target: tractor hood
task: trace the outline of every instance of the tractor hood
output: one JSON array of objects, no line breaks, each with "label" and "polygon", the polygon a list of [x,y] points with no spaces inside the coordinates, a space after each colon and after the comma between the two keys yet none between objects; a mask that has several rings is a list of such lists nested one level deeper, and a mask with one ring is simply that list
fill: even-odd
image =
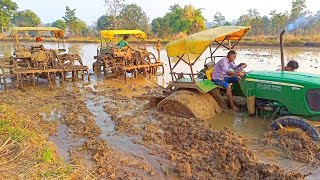
[{"label": "tractor hood", "polygon": [[307,73],[300,72],[280,71],[251,71],[249,72],[248,72],[244,80],[247,81],[257,82],[269,84],[275,84],[279,85],[296,87],[303,88],[306,86],[309,88],[320,88],[320,75]]},{"label": "tractor hood", "polygon": [[320,75],[299,72],[277,71],[250,71],[241,81],[241,88],[246,97],[250,96],[254,96],[259,99],[269,100],[270,101],[279,102],[285,106],[290,114],[295,115],[310,117],[320,117]]}]

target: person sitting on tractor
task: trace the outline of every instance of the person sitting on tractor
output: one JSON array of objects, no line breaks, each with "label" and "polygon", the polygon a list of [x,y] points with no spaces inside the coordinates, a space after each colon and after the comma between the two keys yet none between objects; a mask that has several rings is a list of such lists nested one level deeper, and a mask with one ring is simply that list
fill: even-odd
[{"label": "person sitting on tractor", "polygon": [[233,101],[232,89],[230,83],[238,83],[245,74],[241,71],[248,65],[245,63],[240,63],[239,65],[235,65],[234,61],[236,58],[237,53],[233,50],[230,50],[227,55],[227,57],[223,58],[216,63],[214,70],[212,74],[212,81],[217,85],[221,86],[225,89],[226,89],[228,99],[231,107],[234,112],[235,112],[239,110],[235,105]]},{"label": "person sitting on tractor", "polygon": [[117,46],[121,49],[127,47],[129,47],[130,49],[130,47],[127,40],[128,40],[129,36],[128,35],[124,35],[123,39],[119,42],[118,42]]},{"label": "person sitting on tractor", "polygon": [[36,43],[42,43],[42,40],[40,36],[36,37]]},{"label": "person sitting on tractor", "polygon": [[[292,60],[290,61],[289,61],[285,67],[285,71],[294,71],[299,68],[299,65],[297,61],[293,60]],[[279,68],[275,71],[281,71],[281,68]]]}]

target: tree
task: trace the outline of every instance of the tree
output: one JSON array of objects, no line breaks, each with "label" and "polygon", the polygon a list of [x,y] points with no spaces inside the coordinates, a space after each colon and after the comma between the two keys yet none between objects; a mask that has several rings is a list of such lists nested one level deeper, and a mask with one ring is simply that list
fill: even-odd
[{"label": "tree", "polygon": [[65,16],[63,18],[66,24],[69,29],[70,33],[70,37],[71,36],[73,31],[75,31],[71,28],[75,27],[74,24],[78,19],[75,15],[75,11],[76,9],[71,10],[73,9],[71,9],[67,6],[66,5],[66,9]]},{"label": "tree", "polygon": [[26,10],[24,11],[19,11],[15,13],[14,14],[12,19],[11,22],[17,26],[23,27],[24,26],[29,26],[34,27],[38,26],[41,22],[40,18],[38,17],[36,13],[30,10]]},{"label": "tree", "polygon": [[18,9],[18,5],[10,0],[0,0],[0,26],[3,28],[8,28],[10,23],[10,18],[11,20],[12,16],[17,9]]},{"label": "tree", "polygon": [[72,23],[71,27],[72,31],[72,35],[73,34],[76,36],[84,36],[88,34],[89,33],[89,29],[86,23],[83,21],[79,19],[76,20],[76,21]]},{"label": "tree", "polygon": [[152,21],[151,25],[152,29],[152,32],[159,37],[165,37],[169,35],[170,33],[171,35],[171,30],[169,26],[168,20],[163,17],[159,17],[153,20]]},{"label": "tree", "polygon": [[164,19],[165,19],[168,21],[169,25],[170,28],[172,33],[187,32],[188,30],[188,23],[184,18],[184,12],[182,8],[178,5],[176,4],[170,7],[170,12],[165,15]]},{"label": "tree", "polygon": [[105,0],[105,4],[107,8],[107,15],[112,16],[114,24],[114,29],[117,29],[118,27],[119,22],[118,22],[117,18],[120,12],[124,6],[125,0]]},{"label": "tree", "polygon": [[246,14],[240,16],[236,24],[236,25],[245,26],[251,26],[252,28],[250,32],[250,34],[255,35],[259,35],[263,34],[263,31],[262,26],[263,28],[262,18],[257,10],[258,9],[248,9]]},{"label": "tree", "polygon": [[97,21],[97,30],[109,29],[113,29],[114,27],[113,18],[110,16],[106,15],[102,15]]},{"label": "tree", "polygon": [[54,27],[61,28],[59,29],[65,30],[67,26],[66,25],[65,21],[59,19],[59,20],[54,21],[51,26]]},{"label": "tree", "polygon": [[305,0],[293,0],[292,3],[290,18],[290,21],[294,21],[296,18],[300,17],[300,16],[305,14],[305,11],[304,11],[306,7],[305,2]]},{"label": "tree", "polygon": [[191,5],[186,5],[184,8],[184,18],[188,23],[188,27],[187,34],[192,34],[200,31],[205,29],[205,18],[202,16],[201,9],[197,9],[195,8]]},{"label": "tree", "polygon": [[169,12],[165,14],[165,16],[154,19],[151,24],[152,28],[152,32],[156,34],[161,37],[167,36],[168,35],[177,34],[181,32],[188,33],[186,34],[191,34],[202,30],[205,29],[205,19],[202,15],[201,9],[197,9],[190,5],[187,5],[183,8],[176,4],[172,6],[171,6]]},{"label": "tree", "polygon": [[226,24],[225,16],[223,16],[221,12],[219,12],[219,11],[215,13],[213,17],[213,19],[214,27],[221,26]]},{"label": "tree", "polygon": [[278,13],[274,10],[270,12],[271,18],[270,18],[272,26],[271,29],[271,34],[274,35],[278,35],[280,32],[281,31],[285,28],[288,20],[288,13]]},{"label": "tree", "polygon": [[144,31],[145,32],[150,32],[150,30],[148,22],[148,18],[146,14],[141,8],[141,7],[136,4],[128,4],[130,5],[125,5],[123,9],[121,11],[119,17],[119,19],[121,23],[120,27],[123,29],[140,29]]}]

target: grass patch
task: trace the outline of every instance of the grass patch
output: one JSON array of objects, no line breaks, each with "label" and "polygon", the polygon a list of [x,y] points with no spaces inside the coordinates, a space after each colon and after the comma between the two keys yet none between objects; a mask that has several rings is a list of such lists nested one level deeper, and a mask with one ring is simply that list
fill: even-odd
[{"label": "grass patch", "polygon": [[49,141],[47,136],[48,132],[47,126],[53,124],[47,122],[36,116],[23,114],[19,114],[15,109],[9,105],[3,104],[0,107],[0,154],[5,155],[0,157],[0,163],[2,167],[0,171],[0,179],[17,179],[17,174],[22,179],[71,179],[75,177],[75,179],[80,179],[87,173],[82,169],[77,167],[76,165],[72,166],[65,163],[56,152],[56,147]]},{"label": "grass patch", "polygon": [[43,151],[40,152],[41,161],[44,162],[49,162],[53,160],[53,152],[50,148],[46,147]]},{"label": "grass patch", "polygon": [[67,166],[62,167],[52,170],[45,171],[43,174],[43,177],[47,178],[52,177],[56,177],[65,178],[72,173],[73,169],[70,165],[65,165]]},{"label": "grass patch", "polygon": [[25,139],[26,135],[25,131],[19,127],[9,127],[8,130],[8,132],[10,136],[12,139],[13,140],[19,142],[23,141]]},{"label": "grass patch", "polygon": [[0,119],[0,132],[5,131],[7,128],[8,130],[9,124],[10,126],[9,121],[2,119]]}]

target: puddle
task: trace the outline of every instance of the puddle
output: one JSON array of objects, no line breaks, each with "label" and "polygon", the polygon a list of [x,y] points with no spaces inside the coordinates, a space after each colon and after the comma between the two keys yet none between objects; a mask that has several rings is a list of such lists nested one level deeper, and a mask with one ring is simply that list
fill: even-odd
[{"label": "puddle", "polygon": [[62,117],[61,113],[62,115],[61,108],[59,107],[52,106],[48,105],[50,106],[43,106],[40,108],[38,108],[34,111],[38,111],[41,116],[42,116],[44,120],[51,121],[53,121],[60,120]]},{"label": "puddle", "polygon": [[318,168],[313,172],[311,173],[313,174],[306,176],[306,180],[318,180],[320,177],[320,168]]},{"label": "puddle", "polygon": [[222,130],[225,128],[227,128],[239,135],[241,135],[245,137],[256,138],[254,139],[263,137],[263,133],[267,132],[268,131],[268,127],[272,120],[254,117],[251,117],[244,114],[240,114],[240,113],[236,114],[229,112],[223,112],[218,115],[212,118],[207,120],[207,122],[212,129],[218,130]]},{"label": "puddle", "polygon": [[85,103],[89,110],[94,116],[97,124],[102,132],[100,138],[108,142],[111,147],[116,151],[144,162],[151,166],[151,168],[157,172],[158,177],[165,178],[165,176],[162,171],[161,168],[162,165],[159,162],[160,157],[153,156],[149,154],[149,149],[143,146],[134,143],[132,139],[127,136],[123,135],[117,135],[115,131],[115,124],[112,120],[110,116],[104,111],[104,97],[100,97],[87,94]]},{"label": "puddle", "polygon": [[49,141],[51,141],[55,143],[58,148],[57,147],[57,152],[66,162],[70,162],[71,160],[71,156],[70,151],[74,148],[79,146],[83,143],[84,143],[86,139],[84,138],[74,138],[70,135],[70,131],[68,126],[64,124],[60,124],[58,127],[56,135],[52,136],[49,137]]}]

